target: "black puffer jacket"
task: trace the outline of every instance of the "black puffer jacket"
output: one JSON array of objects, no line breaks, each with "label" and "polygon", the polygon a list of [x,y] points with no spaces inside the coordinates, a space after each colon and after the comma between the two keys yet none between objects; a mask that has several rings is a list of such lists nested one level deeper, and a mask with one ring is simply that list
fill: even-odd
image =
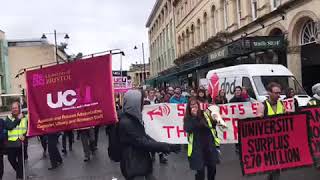
[{"label": "black puffer jacket", "polygon": [[217,161],[218,153],[214,142],[214,138],[209,127],[208,128],[207,120],[203,117],[189,117],[185,120],[184,125],[184,129],[189,135],[192,133],[194,138],[193,139],[193,148],[192,152],[191,157],[189,157],[190,168],[193,170],[200,170],[204,168],[204,166],[215,166]]},{"label": "black puffer jacket", "polygon": [[120,164],[122,174],[127,179],[138,176],[145,176],[152,173],[152,160],[150,156],[150,152],[170,152],[170,145],[165,143],[161,143],[157,142],[147,135],[143,126],[141,108],[143,101],[141,97],[141,92],[136,90],[132,90],[127,92],[124,97],[123,115],[121,114],[119,123],[119,128],[120,140],[122,144],[122,156]]}]

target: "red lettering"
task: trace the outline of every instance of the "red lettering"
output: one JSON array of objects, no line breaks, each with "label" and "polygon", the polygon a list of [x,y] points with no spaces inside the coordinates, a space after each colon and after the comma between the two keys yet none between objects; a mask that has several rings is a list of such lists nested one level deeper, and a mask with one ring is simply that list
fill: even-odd
[{"label": "red lettering", "polygon": [[169,130],[176,128],[173,126],[163,126],[164,129],[167,129],[167,133],[169,140],[171,137],[171,132],[170,134],[171,131]]},{"label": "red lettering", "polygon": [[244,105],[243,104],[239,104],[238,106],[239,110],[239,114],[242,115],[246,114],[245,113]]},{"label": "red lettering", "polygon": [[187,133],[185,132],[183,128],[181,130],[179,126],[177,126],[176,129],[177,130],[177,134],[178,138],[180,138],[180,134],[183,133],[183,136],[186,137],[187,137]]},{"label": "red lettering", "polygon": [[234,116],[235,112],[236,105],[232,105],[230,106],[232,110],[232,113]]},{"label": "red lettering", "polygon": [[[228,135],[226,130],[225,132],[224,130],[223,135],[223,139],[226,140],[227,140]],[[229,121],[231,121],[231,118],[223,118],[223,120],[227,123]]]},{"label": "red lettering", "polygon": [[218,107],[220,107],[220,114],[223,115],[223,114],[228,115],[228,106],[226,105],[222,105]]},{"label": "red lettering", "polygon": [[208,109],[209,105],[208,103],[201,103],[200,106],[201,110],[205,110]]},{"label": "red lettering", "polygon": [[258,113],[257,109],[258,111],[258,104],[256,103],[252,103],[251,106],[253,113],[253,114],[257,115]]},{"label": "red lettering", "polygon": [[238,129],[237,124],[239,123],[237,123],[239,119],[235,118],[233,120],[232,118],[232,123],[234,134],[234,140],[238,140]]},{"label": "red lettering", "polygon": [[289,105],[286,105],[290,107],[288,108],[286,108],[292,110],[293,108],[293,99],[289,99],[291,100],[288,100],[287,104]]},{"label": "red lettering", "polygon": [[185,104],[178,104],[177,106],[178,116],[180,117],[184,117],[185,115]]}]

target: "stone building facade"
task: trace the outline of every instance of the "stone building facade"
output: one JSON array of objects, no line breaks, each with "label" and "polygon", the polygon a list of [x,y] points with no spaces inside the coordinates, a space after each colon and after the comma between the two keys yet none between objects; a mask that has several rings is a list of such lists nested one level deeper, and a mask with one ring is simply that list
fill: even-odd
[{"label": "stone building facade", "polygon": [[[302,82],[305,89],[309,89],[315,83],[320,81],[320,79],[312,75],[317,72],[320,72],[320,60],[316,58],[320,56],[320,35],[320,13],[319,9],[320,5],[320,0],[173,0],[173,15],[175,31],[175,37],[176,57],[174,61],[176,69],[166,74],[168,74],[178,79],[180,84],[188,84],[188,86],[195,86],[200,79],[205,77],[206,73],[212,69],[238,64],[253,63],[282,64],[290,69],[296,77],[298,81]],[[230,51],[230,46],[235,50],[238,44],[249,40],[255,43],[261,42],[267,46],[263,48],[245,51],[240,44],[240,51],[234,51]],[[279,43],[279,46],[269,46],[268,42],[275,43]],[[227,46],[228,54],[224,53]],[[157,72],[153,71],[152,74],[156,76]]]}]

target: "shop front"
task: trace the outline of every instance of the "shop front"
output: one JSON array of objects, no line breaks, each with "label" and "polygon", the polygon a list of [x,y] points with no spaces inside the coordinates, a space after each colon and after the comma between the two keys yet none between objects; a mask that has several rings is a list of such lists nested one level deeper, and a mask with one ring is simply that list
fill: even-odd
[{"label": "shop front", "polygon": [[185,62],[182,59],[182,63],[168,70],[162,72],[155,80],[158,86],[164,87],[169,86],[182,86],[186,88],[194,88],[198,87],[200,79],[206,78],[207,73],[211,70],[235,65],[244,64],[282,64],[286,67],[286,56],[278,56],[279,52],[284,53],[286,48],[284,36],[257,36],[255,37],[244,37],[225,45],[210,52],[201,56],[197,57]]}]

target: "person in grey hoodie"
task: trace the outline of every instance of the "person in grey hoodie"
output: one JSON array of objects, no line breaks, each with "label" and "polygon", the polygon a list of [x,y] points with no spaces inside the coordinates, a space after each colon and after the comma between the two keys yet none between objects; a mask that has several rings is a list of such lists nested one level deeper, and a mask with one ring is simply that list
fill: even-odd
[{"label": "person in grey hoodie", "polygon": [[131,180],[144,179],[151,180],[156,179],[152,174],[153,169],[153,165],[150,153],[155,152],[162,152],[164,153],[177,152],[181,149],[179,145],[175,145],[164,143],[158,142],[156,141],[146,134],[142,117],[142,112],[144,99],[142,95],[142,91],[136,90],[131,90],[126,93],[124,97],[123,112],[120,116],[119,127],[119,132],[120,140],[122,147],[122,154],[120,164],[121,171],[126,180]]}]

